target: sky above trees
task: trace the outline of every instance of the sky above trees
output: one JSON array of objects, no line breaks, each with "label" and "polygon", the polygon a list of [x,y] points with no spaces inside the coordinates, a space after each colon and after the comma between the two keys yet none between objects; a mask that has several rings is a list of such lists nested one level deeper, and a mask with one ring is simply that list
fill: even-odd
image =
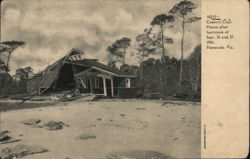
[{"label": "sky above trees", "polygon": [[[16,40],[25,41],[26,45],[16,49],[12,56],[10,63],[11,72],[15,72],[16,68],[31,66],[35,72],[43,70],[49,64],[62,57],[72,48],[78,48],[84,51],[86,58],[98,58],[102,63],[107,63],[108,57],[106,50],[107,46],[111,45],[114,41],[122,37],[126,37],[131,38],[131,45],[127,52],[135,51],[136,43],[135,37],[142,33],[145,28],[149,28],[152,20],[155,16],[162,13],[167,14],[169,11],[179,0],[108,0],[78,0],[69,1],[45,0],[31,0],[23,1],[9,0],[2,2],[1,8],[1,41],[7,41]],[[200,21],[195,23],[189,24],[186,28],[185,43],[184,47],[185,51],[184,57],[188,57],[193,52],[195,47],[200,44]],[[181,28],[180,30],[181,20],[175,20],[174,27],[165,31],[166,36],[173,38],[174,44],[166,46],[167,54],[172,57],[180,58]],[[129,64],[138,64],[137,58],[128,55],[126,61]],[[198,0],[193,0],[199,7],[193,12],[200,17],[200,3]]]}]

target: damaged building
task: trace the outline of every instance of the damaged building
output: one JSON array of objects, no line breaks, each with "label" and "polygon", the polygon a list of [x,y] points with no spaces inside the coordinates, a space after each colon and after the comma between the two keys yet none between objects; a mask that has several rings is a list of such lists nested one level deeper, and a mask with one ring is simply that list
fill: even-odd
[{"label": "damaged building", "polygon": [[129,74],[103,64],[99,63],[97,59],[84,59],[82,56],[84,53],[77,49],[72,49],[68,54],[51,65],[50,65],[43,71],[38,74],[28,81],[27,85],[27,89],[30,94],[44,94],[52,92],[61,92],[70,90],[79,89],[81,93],[92,93],[97,95],[101,95],[110,97],[125,98],[131,98],[136,97],[137,90],[136,85],[136,75]]}]

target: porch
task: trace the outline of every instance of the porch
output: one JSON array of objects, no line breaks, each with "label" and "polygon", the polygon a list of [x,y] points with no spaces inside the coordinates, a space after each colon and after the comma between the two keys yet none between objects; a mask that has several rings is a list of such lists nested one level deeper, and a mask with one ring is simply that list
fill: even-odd
[{"label": "porch", "polygon": [[82,72],[75,74],[75,78],[76,86],[82,93],[93,93],[97,95],[100,95],[112,97],[117,97],[128,96],[135,97],[137,89],[131,85],[131,81],[133,80],[129,77],[118,77],[108,73],[97,70],[91,69],[89,69]]}]

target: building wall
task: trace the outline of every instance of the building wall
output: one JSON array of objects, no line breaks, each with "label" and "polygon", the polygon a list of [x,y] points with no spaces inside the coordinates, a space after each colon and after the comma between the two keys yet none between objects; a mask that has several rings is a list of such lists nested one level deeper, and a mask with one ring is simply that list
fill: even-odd
[{"label": "building wall", "polygon": [[137,87],[137,79],[135,78],[130,78],[131,85],[132,89],[133,87]]},{"label": "building wall", "polygon": [[137,87],[136,80],[135,78],[130,78],[130,88],[126,88],[126,87],[125,79],[127,78],[119,77],[114,77],[114,91],[115,97],[120,98],[136,98],[137,94],[137,90],[136,85]]},{"label": "building wall", "polygon": [[[121,77],[114,77],[114,87],[124,87],[125,89],[126,85],[125,80],[127,78]],[[130,78],[130,87],[137,87],[137,82],[136,78]]]},{"label": "building wall", "polygon": [[117,97],[120,98],[136,98],[137,94],[137,88],[118,88],[118,90]]}]

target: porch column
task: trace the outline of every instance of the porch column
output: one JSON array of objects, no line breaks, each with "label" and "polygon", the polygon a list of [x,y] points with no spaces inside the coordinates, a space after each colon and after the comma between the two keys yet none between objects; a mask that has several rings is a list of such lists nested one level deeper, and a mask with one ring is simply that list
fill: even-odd
[{"label": "porch column", "polygon": [[90,78],[90,85],[91,93],[93,93],[93,89],[92,86],[93,88],[92,83],[92,78]]},{"label": "porch column", "polygon": [[111,96],[114,97],[114,93],[113,82],[113,77],[111,77]]},{"label": "porch column", "polygon": [[104,76],[103,79],[103,83],[104,95],[107,96],[107,95],[106,82]]}]

